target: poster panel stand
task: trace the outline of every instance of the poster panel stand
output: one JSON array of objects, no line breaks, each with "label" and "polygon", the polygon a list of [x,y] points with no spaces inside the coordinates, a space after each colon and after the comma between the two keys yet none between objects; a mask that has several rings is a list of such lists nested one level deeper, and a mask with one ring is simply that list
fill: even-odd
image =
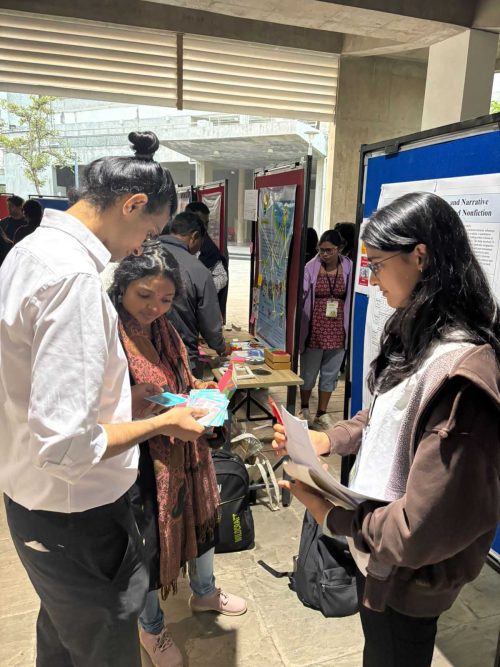
[{"label": "poster panel stand", "polygon": [[[497,299],[500,299],[500,222],[499,207],[494,203],[495,197],[500,197],[500,113],[372,144],[361,146],[356,227],[356,239],[359,239],[361,225],[379,206],[383,206],[396,197],[412,191],[432,191],[444,197],[457,210],[467,229],[472,246],[491,283]],[[356,267],[350,337],[350,357],[347,364],[344,415],[347,419],[360,410],[367,399],[365,380],[373,350],[367,352],[386,320],[380,317],[376,327],[369,306],[369,287],[362,246],[357,242],[355,249]],[[488,561],[497,566],[500,562],[500,530],[498,530]],[[346,484],[353,457],[344,457],[342,464],[342,481]]]},{"label": "poster panel stand", "polygon": [[43,210],[46,208],[54,209],[62,211],[66,211],[70,207],[69,201],[67,197],[59,196],[47,196],[29,195],[29,199],[32,199],[39,202]]},{"label": "poster panel stand", "polygon": [[210,217],[208,231],[212,239],[224,256],[228,258],[227,243],[227,201],[228,179],[196,186],[194,199],[205,204],[210,209]]},{"label": "poster panel stand", "polygon": [[[302,312],[302,290],[305,254],[305,242],[307,231],[312,157],[308,156],[302,163],[254,173],[254,186],[259,192],[259,214],[257,222],[252,224],[250,306],[250,331],[266,343],[273,345],[278,341],[282,344],[274,346],[285,348],[292,358],[292,370],[297,373],[299,331]],[[276,313],[274,324],[272,313],[265,325],[259,324],[257,303],[260,299],[263,286],[269,291],[276,290],[272,297],[278,301],[280,313]],[[269,231],[263,227],[273,225],[277,226],[281,234],[269,241]],[[272,258],[272,262],[263,262],[264,251]],[[275,276],[279,276],[279,285],[273,284]],[[266,248],[260,247],[264,241]],[[278,247],[282,241],[282,248]],[[275,210],[271,211],[273,205]]]},{"label": "poster panel stand", "polygon": [[9,197],[13,196],[13,194],[11,193],[4,193],[0,194],[0,220],[4,218],[9,216],[8,206],[7,205],[7,201]]},{"label": "poster panel stand", "polygon": [[178,200],[178,204],[176,214],[178,214],[185,211],[187,205],[196,199],[193,186],[185,186],[179,185],[176,189]]}]

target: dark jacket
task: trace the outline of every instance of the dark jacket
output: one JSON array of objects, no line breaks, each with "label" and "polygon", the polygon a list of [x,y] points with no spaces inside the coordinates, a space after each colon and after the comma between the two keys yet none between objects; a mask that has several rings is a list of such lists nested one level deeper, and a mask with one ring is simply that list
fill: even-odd
[{"label": "dark jacket", "polygon": [[208,345],[218,353],[223,354],[225,350],[225,343],[222,330],[222,318],[217,295],[217,291],[210,272],[197,258],[190,253],[185,243],[178,238],[170,235],[164,235],[159,238],[164,246],[178,260],[184,285],[184,294],[177,295],[168,317],[179,333],[188,351],[190,362],[193,368],[198,358],[198,340],[201,335]]},{"label": "dark jacket", "polygon": [[[228,258],[223,254],[210,236],[206,234],[202,242],[200,251],[199,260],[211,271],[218,262],[221,262],[227,274],[228,272]],[[218,300],[222,315],[225,322],[228,291],[228,285],[227,285],[218,292]]]},{"label": "dark jacket", "polygon": [[[478,576],[493,540],[500,514],[500,372],[491,346],[476,346],[460,358],[452,369],[422,404],[415,417],[408,449],[410,464],[405,495],[388,504],[365,501],[354,511],[336,507],[328,514],[327,527],[334,533],[352,537],[357,549],[370,554],[363,604],[381,611],[386,605],[404,614],[419,617],[435,617],[451,606],[464,585]],[[350,420],[338,423],[328,432],[333,452],[343,455],[358,452],[368,412],[364,410]]]}]

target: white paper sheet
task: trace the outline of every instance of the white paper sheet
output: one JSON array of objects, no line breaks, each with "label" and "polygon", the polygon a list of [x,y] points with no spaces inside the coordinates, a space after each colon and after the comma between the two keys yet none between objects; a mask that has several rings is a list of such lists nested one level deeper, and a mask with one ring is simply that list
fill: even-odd
[{"label": "white paper sheet", "polygon": [[292,462],[285,465],[286,471],[295,479],[299,480],[317,490],[327,499],[334,503],[349,509],[355,508],[359,503],[372,498],[351,490],[340,483],[325,470],[316,453],[309,436],[307,422],[299,419],[290,414],[285,408],[281,406],[281,412],[287,439],[287,450]]}]

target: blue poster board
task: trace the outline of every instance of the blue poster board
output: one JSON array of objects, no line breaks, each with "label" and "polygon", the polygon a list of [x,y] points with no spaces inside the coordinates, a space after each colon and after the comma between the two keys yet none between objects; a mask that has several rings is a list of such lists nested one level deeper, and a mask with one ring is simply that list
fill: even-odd
[{"label": "blue poster board", "polygon": [[60,210],[65,212],[69,207],[69,202],[67,198],[63,197],[52,197],[44,196],[40,197],[36,196],[30,196],[30,199],[33,199],[39,202],[43,209],[48,208]]},{"label": "blue poster board", "polygon": [[[358,233],[362,221],[376,210],[383,184],[478,175],[500,172],[500,113],[474,120],[362,147],[361,154],[359,196],[357,222]],[[355,292],[351,325],[351,356],[350,360],[351,380],[346,398],[346,416],[352,416],[362,408],[363,381],[367,370],[363,368],[365,323],[369,297]],[[492,550],[492,555],[500,564],[500,533],[499,529]],[[346,473],[343,467],[343,480]]]}]

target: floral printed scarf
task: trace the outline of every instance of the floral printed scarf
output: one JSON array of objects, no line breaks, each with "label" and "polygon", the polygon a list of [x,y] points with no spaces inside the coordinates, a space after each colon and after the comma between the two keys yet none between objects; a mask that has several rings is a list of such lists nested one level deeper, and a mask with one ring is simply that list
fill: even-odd
[{"label": "floral printed scarf", "polygon": [[[156,479],[159,514],[160,552],[160,577],[163,598],[171,591],[176,592],[179,573],[185,571],[188,561],[197,556],[197,540],[204,542],[212,539],[218,516],[218,508],[220,501],[210,448],[202,438],[194,442],[185,442],[164,436],[157,436],[148,441]],[[143,332],[139,323],[124,308],[119,309],[119,334],[128,360],[130,373],[135,383],[154,383],[173,393],[186,393],[197,384],[190,371],[186,349],[174,327],[163,316],[154,321],[151,328],[151,339]]]}]

